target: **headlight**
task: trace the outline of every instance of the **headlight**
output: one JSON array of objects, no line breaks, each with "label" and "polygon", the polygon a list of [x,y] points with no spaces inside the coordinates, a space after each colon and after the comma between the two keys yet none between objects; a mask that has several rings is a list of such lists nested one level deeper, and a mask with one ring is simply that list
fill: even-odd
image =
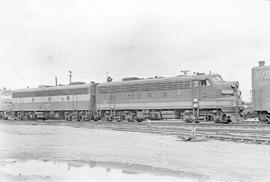
[{"label": "headlight", "polygon": [[234,91],[230,89],[231,90],[223,90],[221,91],[222,95],[234,95]]}]

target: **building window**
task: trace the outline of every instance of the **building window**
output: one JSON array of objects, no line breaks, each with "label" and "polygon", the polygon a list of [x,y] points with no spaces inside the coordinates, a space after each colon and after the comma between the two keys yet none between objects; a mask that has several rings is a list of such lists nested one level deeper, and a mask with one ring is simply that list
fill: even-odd
[{"label": "building window", "polygon": [[35,98],[33,96],[32,101],[33,102],[35,102]]},{"label": "building window", "polygon": [[141,99],[141,93],[138,93],[137,95],[137,99]]},{"label": "building window", "polygon": [[146,95],[148,95],[148,98],[152,98],[152,93],[150,92]]},{"label": "building window", "polygon": [[51,101],[51,97],[48,97],[48,101]]},{"label": "building window", "polygon": [[68,102],[70,100],[70,96],[68,96],[66,98]]},{"label": "building window", "polygon": [[64,100],[64,98],[62,96],[61,99],[62,103]]}]

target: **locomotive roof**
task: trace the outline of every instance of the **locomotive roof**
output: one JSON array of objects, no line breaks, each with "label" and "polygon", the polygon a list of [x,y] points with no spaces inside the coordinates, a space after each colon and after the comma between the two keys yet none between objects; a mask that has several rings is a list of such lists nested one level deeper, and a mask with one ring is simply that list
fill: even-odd
[{"label": "locomotive roof", "polygon": [[78,85],[70,85],[56,86],[52,86],[41,88],[30,88],[22,89],[12,90],[12,93],[24,92],[28,92],[43,91],[59,90],[68,89],[72,89],[83,88],[90,87],[91,84],[82,84]]},{"label": "locomotive roof", "polygon": [[221,76],[217,74],[205,74],[201,75],[197,75],[179,76],[170,77],[160,78],[153,78],[143,79],[127,81],[123,81],[109,82],[100,83],[98,86],[98,87],[103,86],[122,85],[127,85],[137,83],[144,83],[144,84],[156,82],[160,82],[175,81],[179,81],[196,80],[201,80],[213,77],[214,76]]}]

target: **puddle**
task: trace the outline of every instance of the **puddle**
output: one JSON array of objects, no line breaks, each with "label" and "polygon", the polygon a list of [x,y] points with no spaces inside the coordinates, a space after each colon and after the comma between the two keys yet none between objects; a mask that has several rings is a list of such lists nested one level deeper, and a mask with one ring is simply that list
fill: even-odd
[{"label": "puddle", "polygon": [[112,182],[114,181],[145,182],[153,181],[158,182],[164,181],[173,182],[179,181],[192,182],[205,181],[200,177],[189,176],[186,174],[181,176],[175,176],[165,175],[157,171],[158,174],[149,173],[136,170],[114,168],[108,167],[103,166],[105,165],[97,166],[96,162],[92,162],[85,164],[77,162],[72,162],[70,163],[62,162],[40,161],[34,160],[17,162],[11,160],[9,161],[0,162],[0,181],[63,181],[67,182],[80,181],[89,181]]}]

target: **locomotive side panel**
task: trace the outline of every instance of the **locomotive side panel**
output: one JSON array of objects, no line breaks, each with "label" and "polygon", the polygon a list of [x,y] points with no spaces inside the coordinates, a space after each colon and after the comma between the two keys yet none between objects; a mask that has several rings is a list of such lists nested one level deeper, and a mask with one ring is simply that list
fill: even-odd
[{"label": "locomotive side panel", "polygon": [[89,110],[89,100],[90,96],[89,94],[85,94],[83,95],[78,95],[58,96],[38,97],[34,97],[14,98],[13,101],[13,110],[16,111],[24,110],[25,111],[49,111],[53,110],[57,111],[66,110],[72,111],[73,110]]},{"label": "locomotive side panel", "polygon": [[129,92],[106,94],[98,94],[97,99],[97,108],[100,110],[108,110],[112,108],[117,109],[123,110],[128,109],[139,109],[137,110],[146,109],[162,109],[166,108],[171,109],[191,108],[191,98],[190,89],[182,89],[180,90],[157,91],[135,92]]},{"label": "locomotive side panel", "polygon": [[[59,114],[62,118],[66,115],[71,115],[76,111],[76,118],[78,115],[78,111],[85,115],[88,111],[89,114],[91,107],[91,92],[90,85],[72,85],[68,86],[63,86],[44,88],[32,89],[18,90],[13,92],[13,111],[20,115],[28,116],[36,112],[51,113],[55,113],[59,119]],[[53,118],[55,116],[49,116]]]}]

